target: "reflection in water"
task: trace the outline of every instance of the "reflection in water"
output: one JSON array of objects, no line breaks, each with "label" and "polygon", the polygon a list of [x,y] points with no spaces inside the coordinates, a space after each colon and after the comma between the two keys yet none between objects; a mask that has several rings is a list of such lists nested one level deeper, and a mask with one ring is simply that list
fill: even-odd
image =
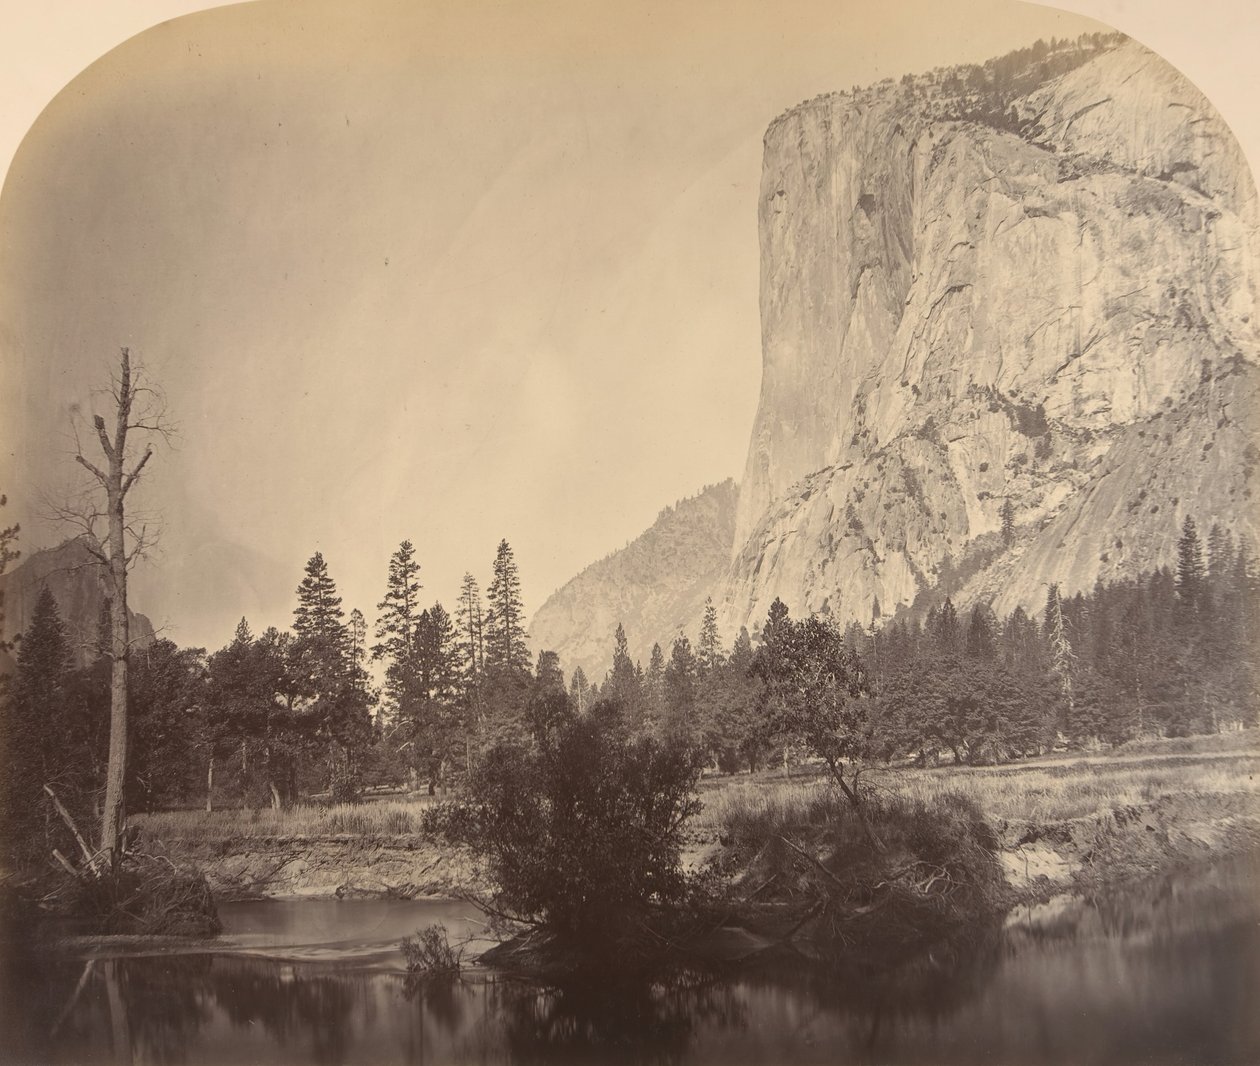
[{"label": "reflection in water", "polygon": [[493,1002],[495,1012],[500,1016],[506,1050],[513,1062],[678,1063],[686,1060],[696,1028],[709,1024],[723,1031],[739,1031],[747,1025],[745,1006],[732,995],[731,987],[716,976],[686,970],[652,982],[641,981],[570,987],[540,987],[528,982],[497,982]]},{"label": "reflection in water", "polygon": [[[1258,908],[1246,870],[1237,869],[1194,880],[1173,878],[1132,892],[1065,908],[1031,908],[963,948],[939,948],[907,965],[882,967],[796,957],[725,972],[682,972],[651,982],[556,987],[481,971],[455,982],[410,984],[397,970],[366,967],[362,951],[341,962],[297,962],[248,954],[165,955],[80,961],[27,959],[25,979],[8,990],[25,998],[18,1011],[6,1004],[6,1017],[21,1018],[26,1035],[9,1041],[5,1050],[19,1061],[176,1063],[183,1062],[439,1062],[762,1063],[843,1061],[875,1063],[1010,1061],[1029,1063],[1260,1061],[1260,1034],[1253,1013],[1260,996]],[[371,902],[345,912],[353,921],[372,919]]]}]

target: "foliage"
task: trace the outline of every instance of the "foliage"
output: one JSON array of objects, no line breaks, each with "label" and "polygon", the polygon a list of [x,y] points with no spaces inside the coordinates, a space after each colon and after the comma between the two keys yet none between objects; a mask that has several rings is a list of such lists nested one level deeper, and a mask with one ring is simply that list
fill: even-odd
[{"label": "foliage", "polygon": [[493,578],[487,593],[489,609],[485,619],[485,648],[487,669],[527,673],[529,668],[529,654],[525,639],[524,618],[520,579],[513,552],[505,538],[498,546],[493,567]]},{"label": "foliage", "polygon": [[77,818],[88,818],[95,796],[90,771],[92,760],[85,755],[91,739],[72,678],[69,646],[54,597],[46,587],[38,597],[29,626],[19,646],[16,669],[4,702],[1,734],[4,762],[0,785],[0,829],[9,859],[16,862],[46,861],[55,846],[72,853],[75,846],[43,791],[50,784]]},{"label": "foliage", "polygon": [[203,696],[207,665],[203,648],[180,648],[171,640],[160,639],[133,656],[130,693],[131,763],[128,776],[127,806],[131,810],[146,811],[174,804],[194,790],[198,764],[188,756],[205,744],[192,720]]},{"label": "foliage", "polygon": [[628,740],[620,708],[603,702],[582,718],[572,716],[533,747],[501,745],[488,752],[470,782],[467,840],[484,858],[497,889],[491,904],[497,909],[548,928],[566,940],[587,945],[607,943],[641,920],[648,906],[678,898],[685,885],[679,863],[683,824],[699,808],[693,794],[699,771],[698,761],[688,750],[663,748],[652,739]]},{"label": "foliage", "polygon": [[462,950],[452,947],[445,926],[439,922],[421,929],[413,936],[404,937],[400,944],[404,957],[408,976],[414,978],[450,978],[458,975],[462,967]]},{"label": "foliage", "polygon": [[860,759],[866,752],[869,683],[862,662],[831,623],[813,616],[798,623],[783,614],[767,623],[769,636],[755,654],[751,669],[764,682],[763,705],[775,734],[784,739],[800,739],[815,756],[823,760],[844,788],[842,771],[845,760]]}]

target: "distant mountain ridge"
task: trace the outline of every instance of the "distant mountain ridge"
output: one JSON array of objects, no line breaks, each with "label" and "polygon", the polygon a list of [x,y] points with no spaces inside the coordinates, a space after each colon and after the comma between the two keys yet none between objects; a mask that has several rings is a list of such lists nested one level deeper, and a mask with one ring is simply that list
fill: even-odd
[{"label": "distant mountain ridge", "polygon": [[[103,577],[98,564],[79,537],[65,541],[56,547],[24,555],[13,569],[0,576],[5,612],[3,639],[7,641],[24,632],[32,617],[36,602],[43,588],[48,587],[56,600],[69,645],[77,665],[83,665],[93,659],[101,610],[107,599]],[[131,611],[131,638],[136,647],[146,647],[156,639],[154,629],[148,617]]]},{"label": "distant mountain ridge", "polygon": [[619,623],[625,626],[632,656],[646,662],[654,641],[667,649],[678,632],[689,627],[727,567],[731,555],[738,488],[730,478],[664,509],[651,527],[628,546],[591,565],[553,594],[536,613],[530,625],[531,645],[537,650],[558,650],[566,672],[580,665],[591,681],[602,681],[610,665],[615,631]]},{"label": "distant mountain ridge", "polygon": [[[955,593],[956,605],[990,602],[999,614],[1044,602],[1046,583],[1061,582],[1066,595],[1173,562],[1182,518],[1222,525],[1255,548],[1258,512],[1252,498],[1260,462],[1260,238],[1255,184],[1239,145],[1209,102],[1172,67],[1138,43],[1115,35],[1020,52],[980,67],[956,68],[809,100],[774,119],[765,136],[759,208],[763,377],[726,565],[707,588],[688,584],[691,604],[713,596],[725,637],[761,621],[777,596],[796,614],[817,613],[843,623],[889,617],[939,582],[981,537],[983,561]],[[619,588],[615,556],[594,579],[568,590],[568,613],[578,615],[577,594],[604,597],[600,626],[623,619],[633,648],[659,636],[634,631],[651,588],[643,579]],[[1009,547],[995,537],[1006,501],[1014,510],[1015,534]],[[542,628],[570,667],[575,644],[557,629]],[[660,562],[655,579],[677,586],[690,578]],[[681,624],[694,637],[699,611]]]}]

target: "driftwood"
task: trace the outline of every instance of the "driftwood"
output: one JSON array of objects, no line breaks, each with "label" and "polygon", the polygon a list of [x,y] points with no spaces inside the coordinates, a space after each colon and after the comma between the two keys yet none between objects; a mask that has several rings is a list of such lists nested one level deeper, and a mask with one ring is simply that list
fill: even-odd
[{"label": "driftwood", "polygon": [[88,868],[94,875],[100,877],[95,864],[96,856],[89,848],[72,817],[60,801],[50,785],[46,784],[42,787],[51,799],[55,809],[72,833],[84,856],[85,862]]},{"label": "driftwood", "polygon": [[52,851],[53,858],[73,877],[77,879],[82,879],[82,872],[75,868],[58,849],[54,848]]}]

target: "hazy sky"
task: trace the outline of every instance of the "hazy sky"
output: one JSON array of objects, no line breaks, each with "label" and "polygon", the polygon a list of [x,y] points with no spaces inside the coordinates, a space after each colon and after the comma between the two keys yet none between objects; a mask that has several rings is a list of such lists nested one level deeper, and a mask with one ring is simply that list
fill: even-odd
[{"label": "hazy sky", "polygon": [[[530,613],[558,584],[644,530],[663,505],[742,470],[760,377],[756,205],[763,129],[776,114],[809,96],[947,63],[978,61],[1041,38],[1101,27],[1060,11],[1006,2],[933,3],[441,3],[266,0],[174,19],[119,45],[65,86],[29,130],[0,193],[0,350],[10,509],[23,523],[27,551],[63,536],[37,520],[40,492],[57,498],[75,479],[67,430],[74,403],[85,407],[126,343],[164,389],[180,436],[150,463],[134,504],[162,514],[163,549],[136,573],[132,602],[181,643],[221,646],[242,613],[256,626],[287,625],[305,560],[321,549],[346,601],[374,619],[389,556],[403,537],[415,542],[427,596],[452,606],[465,569],[485,585],[498,539],[513,543]],[[10,83],[29,94],[25,124],[74,67],[47,84],[50,68],[93,52],[71,29],[93,5],[50,2],[15,22]],[[96,55],[150,21],[192,6],[146,0],[97,31]],[[1238,45],[1232,6],[1197,5],[1201,22],[1220,6],[1224,37]],[[67,39],[38,64],[34,32]],[[1255,161],[1254,127],[1240,130]]]}]

